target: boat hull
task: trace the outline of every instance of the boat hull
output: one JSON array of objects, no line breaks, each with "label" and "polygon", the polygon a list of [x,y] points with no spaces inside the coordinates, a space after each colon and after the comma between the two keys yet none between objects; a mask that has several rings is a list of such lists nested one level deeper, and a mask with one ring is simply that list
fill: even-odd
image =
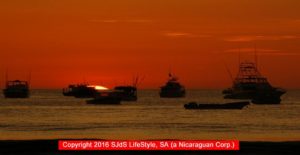
[{"label": "boat hull", "polygon": [[67,88],[64,88],[63,91],[63,95],[66,96],[74,96],[76,98],[93,98],[97,92],[98,91],[94,89],[96,88],[90,87],[87,86],[89,85],[71,85]]},{"label": "boat hull", "polygon": [[120,98],[116,98],[106,97],[108,98],[104,97],[106,98],[96,98],[91,100],[87,100],[86,103],[89,104],[104,105],[117,105],[121,104],[121,100]]},{"label": "boat hull", "polygon": [[[281,96],[286,92],[283,90],[279,90],[273,89],[275,90],[269,90],[251,91],[244,91],[246,92],[240,91],[233,91],[230,93],[226,93],[224,97],[224,99],[247,99],[251,100],[252,103],[257,104],[280,104],[281,100]],[[223,93],[224,95],[224,92]]]},{"label": "boat hull", "polygon": [[7,98],[29,98],[30,94],[28,90],[20,91],[14,91],[4,90],[3,94],[4,92],[4,97]]},{"label": "boat hull", "polygon": [[163,98],[180,98],[185,97],[185,91],[161,91],[160,93],[160,97]]},{"label": "boat hull", "polygon": [[122,101],[137,101],[138,97],[137,99],[137,88],[133,86],[117,86],[113,89],[115,90],[115,95],[121,98]]},{"label": "boat hull", "polygon": [[238,110],[242,109],[250,104],[250,102],[236,102],[221,104],[198,104],[194,102],[189,103],[184,105],[185,109],[198,109],[202,110],[209,109],[207,110],[222,109],[238,109]]}]

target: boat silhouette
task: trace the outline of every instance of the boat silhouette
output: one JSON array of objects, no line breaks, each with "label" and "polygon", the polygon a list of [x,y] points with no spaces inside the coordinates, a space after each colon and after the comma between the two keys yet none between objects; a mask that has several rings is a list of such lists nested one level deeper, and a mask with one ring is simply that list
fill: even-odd
[{"label": "boat silhouette", "polygon": [[120,97],[122,101],[137,101],[137,88],[133,86],[116,86],[114,89],[115,92],[118,92],[116,93],[119,97],[119,99]]},{"label": "boat silhouette", "polygon": [[239,71],[237,77],[233,80],[233,84],[231,88],[226,88],[228,89],[223,90],[224,98],[227,99],[249,99],[255,104],[280,104],[281,100],[281,96],[286,92],[284,89],[280,88],[273,87],[268,81],[266,77],[262,76],[257,68],[256,64],[252,62],[242,62],[239,67]]},{"label": "boat silhouette", "polygon": [[170,72],[169,74],[169,78],[167,82],[164,86],[161,87],[160,92],[160,94],[159,92],[161,98],[176,98],[185,97],[186,91],[185,92],[185,87],[178,82],[178,78],[173,75]]},{"label": "boat silhouette", "polygon": [[243,102],[234,102],[222,104],[207,104],[209,103],[204,104],[200,103],[202,104],[198,104],[195,102],[191,102],[187,104],[184,105],[185,109],[203,109],[201,110],[209,109],[213,110],[214,109],[242,109],[246,106],[250,105],[250,102],[246,101],[241,101]]},{"label": "boat silhouette", "polygon": [[30,95],[29,86],[29,82],[25,81],[15,80],[13,81],[6,81],[6,86],[4,90],[3,91],[5,98],[28,98]]},{"label": "boat silhouette", "polygon": [[116,105],[121,103],[122,99],[119,94],[120,92],[112,90],[106,90],[104,91],[100,91],[96,93],[95,94],[93,99],[89,100],[86,101],[87,104],[93,104],[104,105],[109,104],[107,105],[111,104]]},{"label": "boat silhouette", "polygon": [[144,80],[144,77],[140,78],[137,74],[137,76],[134,76],[132,81],[132,85],[123,85],[114,87],[114,91],[118,93],[115,94],[120,96],[119,97],[123,100],[121,101],[137,101],[138,97],[137,96],[137,88],[140,83]]},{"label": "boat silhouette", "polygon": [[63,89],[63,95],[66,96],[74,96],[76,98],[90,98],[94,97],[94,96],[97,91],[94,86],[90,86],[87,84],[72,84],[74,85],[69,85],[68,87]]}]

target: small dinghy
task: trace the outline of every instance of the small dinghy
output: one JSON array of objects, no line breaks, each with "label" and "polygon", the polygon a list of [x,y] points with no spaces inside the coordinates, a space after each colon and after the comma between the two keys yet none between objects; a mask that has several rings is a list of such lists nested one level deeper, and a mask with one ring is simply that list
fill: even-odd
[{"label": "small dinghy", "polygon": [[246,106],[250,104],[250,102],[246,101],[242,101],[244,102],[236,102],[221,104],[199,104],[195,102],[191,102],[187,104],[184,105],[185,109],[213,109],[211,110],[216,109],[242,109]]}]

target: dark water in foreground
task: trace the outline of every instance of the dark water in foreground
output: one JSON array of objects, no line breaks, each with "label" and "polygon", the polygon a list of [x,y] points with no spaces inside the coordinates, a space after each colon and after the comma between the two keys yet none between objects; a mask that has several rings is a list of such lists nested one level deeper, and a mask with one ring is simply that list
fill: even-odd
[{"label": "dark water in foreground", "polygon": [[283,101],[281,105],[252,105],[242,110],[185,110],[182,105],[190,101],[215,103],[226,102],[222,97],[221,90],[192,90],[188,91],[187,97],[183,99],[161,99],[158,95],[158,91],[146,90],[139,92],[139,98],[138,102],[125,102],[120,105],[87,105],[84,99],[77,99],[70,97],[63,97],[60,90],[33,90],[29,99],[5,99],[1,95],[0,102],[0,139],[5,140],[12,139],[16,140],[31,139],[52,139],[75,138],[119,139],[222,139],[237,139],[245,141],[279,141],[300,140],[300,91],[290,91],[282,97]]}]

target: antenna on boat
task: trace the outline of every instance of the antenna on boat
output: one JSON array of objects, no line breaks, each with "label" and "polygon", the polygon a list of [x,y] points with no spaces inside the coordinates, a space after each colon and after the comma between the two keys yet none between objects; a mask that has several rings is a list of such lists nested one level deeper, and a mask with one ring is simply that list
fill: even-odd
[{"label": "antenna on boat", "polygon": [[6,69],[5,76],[5,80],[7,83],[8,79],[8,69]]},{"label": "antenna on boat", "polygon": [[5,81],[4,85],[5,87],[8,81],[8,69],[6,67],[5,76]]},{"label": "antenna on boat", "polygon": [[29,71],[28,80],[28,84],[30,87],[31,81],[31,70]]},{"label": "antenna on boat", "polygon": [[221,60],[230,78],[233,83],[234,81],[234,80],[231,72],[229,68],[225,62],[224,58],[222,57],[221,56]]},{"label": "antenna on boat", "polygon": [[241,48],[239,46],[238,55],[238,65],[240,65],[241,59]]},{"label": "antenna on boat", "polygon": [[139,77],[138,75],[137,75],[134,80],[134,86],[136,87],[138,83]]},{"label": "antenna on boat", "polygon": [[232,80],[233,83],[234,80],[232,74],[229,69],[226,63],[224,62],[223,62],[226,69],[229,75],[231,80]]},{"label": "antenna on boat", "polygon": [[256,43],[255,45],[255,52],[254,50],[255,54],[254,52],[255,59],[255,63],[257,69],[258,67],[258,63],[257,52]]},{"label": "antenna on boat", "polygon": [[145,78],[145,76],[143,76],[140,78],[139,74],[135,74],[137,75],[133,76],[133,81],[132,85],[133,87],[137,87]]}]

